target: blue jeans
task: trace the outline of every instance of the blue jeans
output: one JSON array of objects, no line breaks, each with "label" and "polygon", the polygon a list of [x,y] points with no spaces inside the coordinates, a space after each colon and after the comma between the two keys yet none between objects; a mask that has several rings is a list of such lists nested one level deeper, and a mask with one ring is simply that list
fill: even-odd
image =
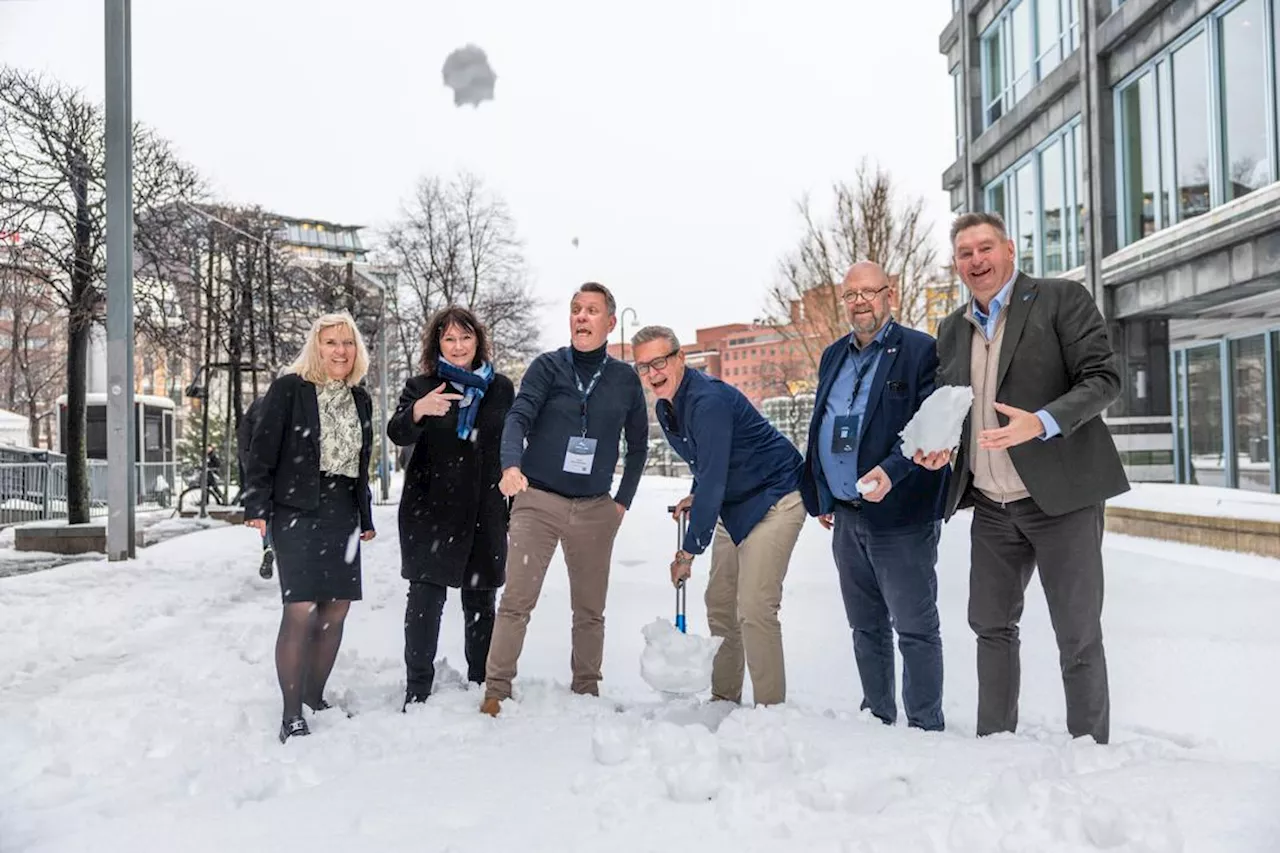
[{"label": "blue jeans", "polygon": [[936,560],[942,522],[888,529],[873,529],[858,510],[838,504],[834,513],[833,550],[847,617],[852,633],[855,657],[864,694],[862,706],[888,725],[897,720],[893,632],[896,628],[903,665],[903,703],[910,726],[930,730],[944,730],[944,718],[942,710],[943,660],[937,602]]}]

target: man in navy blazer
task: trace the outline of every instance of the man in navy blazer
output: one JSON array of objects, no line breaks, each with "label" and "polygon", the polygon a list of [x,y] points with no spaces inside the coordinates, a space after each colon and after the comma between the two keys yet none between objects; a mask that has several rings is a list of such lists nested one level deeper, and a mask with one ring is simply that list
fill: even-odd
[{"label": "man in navy blazer", "polygon": [[850,268],[839,291],[853,331],[823,351],[801,489],[808,512],[833,532],[833,550],[864,696],[862,707],[888,725],[897,719],[893,635],[895,627],[903,660],[903,703],[909,725],[931,731],[944,729],[942,706],[943,667],[935,567],[949,471],[928,471],[902,455],[900,433],[934,389],[938,359],[933,337],[898,325],[890,314],[891,283],[879,265],[863,261]]}]

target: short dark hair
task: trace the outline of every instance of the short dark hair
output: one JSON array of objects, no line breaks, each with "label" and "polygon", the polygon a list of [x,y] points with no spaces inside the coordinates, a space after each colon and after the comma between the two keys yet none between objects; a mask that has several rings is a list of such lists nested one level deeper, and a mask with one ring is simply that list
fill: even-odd
[{"label": "short dark hair", "polygon": [[431,316],[423,330],[420,369],[423,374],[434,375],[440,358],[440,339],[449,326],[455,326],[474,335],[476,339],[476,351],[471,366],[473,370],[490,359],[489,339],[484,326],[469,309],[459,306],[447,306]]},{"label": "short dark hair", "polygon": [[577,293],[597,293],[604,297],[609,315],[616,315],[616,301],[610,290],[604,285],[597,282],[586,282],[579,287]]},{"label": "short dark hair", "polygon": [[995,229],[999,234],[1002,240],[1008,240],[1008,232],[1004,221],[1000,214],[993,212],[970,212],[961,214],[953,221],[950,231],[950,242],[953,246],[959,233],[970,228],[986,225]]}]

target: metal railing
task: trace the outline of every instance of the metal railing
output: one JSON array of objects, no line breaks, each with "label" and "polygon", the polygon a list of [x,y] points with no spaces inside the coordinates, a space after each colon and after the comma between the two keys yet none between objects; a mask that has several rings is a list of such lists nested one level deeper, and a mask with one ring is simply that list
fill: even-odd
[{"label": "metal railing", "polygon": [[[49,460],[44,462],[0,462],[0,527],[34,521],[66,519],[68,515],[66,462]],[[155,463],[136,463],[137,479],[137,505],[165,507],[172,501],[177,474],[176,462]],[[107,516],[107,463],[103,460],[88,460],[90,492],[90,518],[101,518]]]}]

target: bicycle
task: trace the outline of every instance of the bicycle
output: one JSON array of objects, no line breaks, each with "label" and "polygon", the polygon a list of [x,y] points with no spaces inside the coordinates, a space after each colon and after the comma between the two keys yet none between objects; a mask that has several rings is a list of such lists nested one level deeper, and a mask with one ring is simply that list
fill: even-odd
[{"label": "bicycle", "polygon": [[[208,505],[229,506],[238,505],[243,494],[243,486],[238,486],[233,500],[227,501],[222,486],[215,477],[208,483]],[[198,471],[188,479],[186,488],[180,493],[175,503],[174,511],[171,517],[176,517],[181,514],[186,496],[194,494],[198,499],[204,485],[202,474],[207,477],[207,471]]]}]

